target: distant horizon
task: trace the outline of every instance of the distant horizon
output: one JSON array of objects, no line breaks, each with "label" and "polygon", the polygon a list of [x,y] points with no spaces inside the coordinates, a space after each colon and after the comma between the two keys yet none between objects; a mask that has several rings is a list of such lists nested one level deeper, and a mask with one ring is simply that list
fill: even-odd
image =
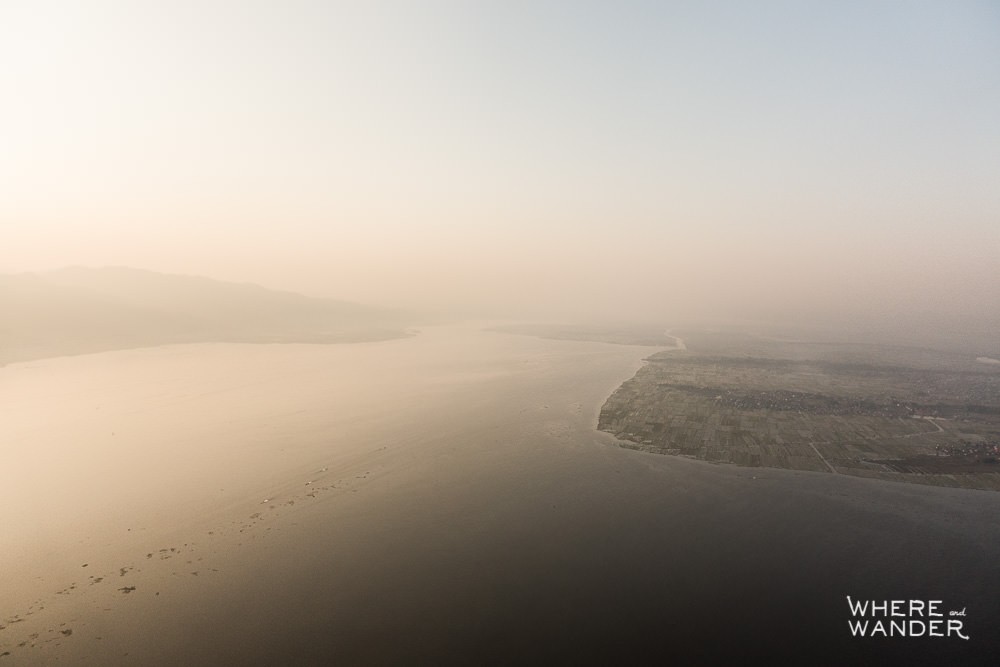
[{"label": "distant horizon", "polygon": [[[87,283],[87,275],[107,274],[112,282],[104,280],[97,292],[112,296],[121,290],[139,290],[134,294],[142,295],[142,288],[128,282],[139,274],[170,279],[195,280],[236,288],[253,288],[267,294],[307,299],[339,306],[363,309],[393,317],[397,326],[408,320],[411,324],[456,321],[527,323],[573,326],[609,326],[628,330],[664,328],[707,330],[718,328],[767,337],[803,337],[804,342],[841,344],[886,345],[935,349],[987,356],[1000,354],[1000,347],[988,328],[982,331],[926,327],[921,330],[906,332],[897,327],[881,328],[864,323],[810,321],[806,319],[783,321],[773,319],[705,318],[686,318],[651,308],[643,317],[586,316],[478,311],[449,311],[402,307],[391,304],[376,304],[281,289],[257,282],[235,282],[204,275],[162,272],[146,268],[121,265],[87,266],[78,264],[53,269],[0,274],[13,280],[21,276],[32,276],[47,282],[58,276],[59,280],[52,284],[64,288],[83,287],[87,293],[95,288]],[[21,298],[21,309],[7,312],[7,321],[17,329],[17,319],[31,312],[31,306]],[[183,292],[173,296],[173,307],[185,308]],[[11,284],[0,283],[0,297],[10,293]],[[85,302],[79,302],[73,309],[85,308]],[[51,307],[40,301],[38,306],[44,309]]]}]

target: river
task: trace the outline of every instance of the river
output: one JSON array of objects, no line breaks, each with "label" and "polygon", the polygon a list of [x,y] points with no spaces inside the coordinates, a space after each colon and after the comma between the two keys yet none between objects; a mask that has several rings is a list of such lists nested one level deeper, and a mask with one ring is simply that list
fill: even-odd
[{"label": "river", "polygon": [[[0,491],[3,532],[0,651],[11,664],[370,664],[648,661],[699,664],[756,658],[800,664],[841,664],[879,659],[901,664],[992,664],[999,649],[1000,495],[783,470],[741,468],[631,451],[594,429],[601,404],[656,348],[538,339],[465,327],[429,328],[413,338],[351,345],[178,345],[27,362],[0,368],[1,465],[7,474]],[[964,627],[971,638],[851,638],[847,595],[857,599],[941,599],[944,610],[965,610]]]}]

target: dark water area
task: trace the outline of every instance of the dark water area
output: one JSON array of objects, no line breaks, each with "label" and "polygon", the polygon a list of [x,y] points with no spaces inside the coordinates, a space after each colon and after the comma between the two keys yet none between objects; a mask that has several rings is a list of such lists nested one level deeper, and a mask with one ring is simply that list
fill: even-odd
[{"label": "dark water area", "polygon": [[[416,506],[404,491],[343,516],[357,525],[331,525],[303,524],[289,541],[299,548],[265,555],[260,568],[204,619],[204,625],[190,634],[178,658],[206,657],[206,664],[396,664],[618,663],[719,664],[764,660],[771,664],[996,664],[1000,640],[998,633],[1000,577],[996,529],[988,525],[977,538],[975,513],[987,524],[999,505],[993,495],[903,486],[812,474],[725,468],[606,448],[548,469],[439,491]],[[941,610],[966,609],[964,633],[971,638],[851,638],[847,594],[856,599],[942,600]],[[969,511],[983,500],[983,512]]]}]

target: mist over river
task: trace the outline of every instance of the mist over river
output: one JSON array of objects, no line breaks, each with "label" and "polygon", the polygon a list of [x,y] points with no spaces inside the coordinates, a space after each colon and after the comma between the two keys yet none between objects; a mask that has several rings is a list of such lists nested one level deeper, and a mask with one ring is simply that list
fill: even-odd
[{"label": "mist over river", "polygon": [[[678,664],[761,658],[798,664],[854,664],[881,659],[897,664],[993,664],[1000,653],[1000,494],[890,483],[828,474],[720,465],[621,449],[612,436],[594,430],[602,402],[658,348],[544,339],[494,332],[471,326],[428,328],[412,338],[344,345],[176,345],[16,363],[0,368],[0,527],[0,664],[167,665],[384,664],[649,661]],[[966,639],[951,637],[851,637],[847,596],[859,600],[942,600],[943,611],[962,610]]]}]

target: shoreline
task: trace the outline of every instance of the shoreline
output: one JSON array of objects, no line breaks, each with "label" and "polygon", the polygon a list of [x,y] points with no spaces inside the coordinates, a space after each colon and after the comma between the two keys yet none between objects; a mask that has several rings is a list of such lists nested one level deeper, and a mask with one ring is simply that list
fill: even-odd
[{"label": "shoreline", "polygon": [[388,332],[384,335],[356,338],[352,337],[323,340],[306,340],[310,337],[296,337],[278,340],[249,337],[211,338],[192,340],[153,342],[145,342],[125,345],[99,346],[89,349],[62,352],[48,351],[7,358],[0,358],[0,368],[26,363],[56,359],[138,350],[164,348],[187,345],[341,345],[384,342],[409,338],[419,335],[419,331],[407,329],[396,332]]}]

